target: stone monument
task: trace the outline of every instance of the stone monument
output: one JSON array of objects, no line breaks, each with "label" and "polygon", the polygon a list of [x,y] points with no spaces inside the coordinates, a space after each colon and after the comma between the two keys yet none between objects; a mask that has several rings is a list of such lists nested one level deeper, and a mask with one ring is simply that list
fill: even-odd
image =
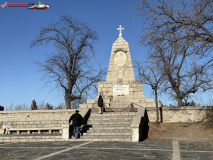
[{"label": "stone monument", "polygon": [[134,103],[134,108],[137,108],[141,106],[146,107],[155,107],[155,103],[153,103],[153,98],[146,98],[143,94],[143,86],[142,81],[136,81],[135,78],[132,64],[128,42],[122,37],[122,30],[125,29],[120,26],[120,27],[116,29],[120,31],[120,33],[118,39],[113,43],[111,53],[106,81],[98,82],[98,94],[100,94],[94,99],[89,99],[87,100],[87,104],[81,104],[80,103],[79,108],[98,108],[97,102],[99,95],[103,95],[104,103],[105,107],[108,108],[121,110],[126,108],[131,105],[130,104]]}]

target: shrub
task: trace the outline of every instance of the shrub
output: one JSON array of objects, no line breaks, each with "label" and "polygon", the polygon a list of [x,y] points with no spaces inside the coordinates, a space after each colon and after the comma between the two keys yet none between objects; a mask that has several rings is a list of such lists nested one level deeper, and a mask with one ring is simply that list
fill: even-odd
[{"label": "shrub", "polygon": [[4,107],[0,105],[0,111],[4,111]]}]

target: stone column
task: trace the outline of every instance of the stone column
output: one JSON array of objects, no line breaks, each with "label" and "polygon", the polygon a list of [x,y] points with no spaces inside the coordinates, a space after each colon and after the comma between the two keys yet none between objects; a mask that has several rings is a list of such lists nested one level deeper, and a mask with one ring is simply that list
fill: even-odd
[{"label": "stone column", "polygon": [[132,142],[139,142],[139,124],[131,124],[131,132],[132,138]]}]

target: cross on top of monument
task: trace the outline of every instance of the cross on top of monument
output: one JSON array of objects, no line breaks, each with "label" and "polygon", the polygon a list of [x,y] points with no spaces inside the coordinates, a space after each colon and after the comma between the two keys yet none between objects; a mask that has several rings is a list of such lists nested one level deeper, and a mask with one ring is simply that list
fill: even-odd
[{"label": "cross on top of monument", "polygon": [[121,31],[120,32],[119,37],[122,37],[122,30],[124,30],[124,28],[121,28],[121,24],[119,28],[116,29]]}]

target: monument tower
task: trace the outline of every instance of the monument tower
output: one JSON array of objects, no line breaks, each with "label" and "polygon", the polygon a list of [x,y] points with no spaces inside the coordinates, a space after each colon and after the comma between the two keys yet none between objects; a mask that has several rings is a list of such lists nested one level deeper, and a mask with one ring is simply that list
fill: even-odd
[{"label": "monument tower", "polygon": [[118,39],[113,43],[111,53],[108,70],[106,81],[98,82],[98,96],[94,99],[89,99],[87,100],[87,104],[80,104],[79,108],[94,108],[98,107],[97,102],[99,95],[102,95],[106,108],[110,108],[116,110],[127,108],[131,103],[135,103],[134,107],[137,108],[140,106],[147,107],[155,107],[155,103],[153,103],[153,98],[146,98],[143,94],[143,86],[142,81],[136,81],[135,78],[132,64],[128,42],[122,37],[122,30],[124,30],[125,29],[120,26],[120,27],[116,29],[120,31]]}]

